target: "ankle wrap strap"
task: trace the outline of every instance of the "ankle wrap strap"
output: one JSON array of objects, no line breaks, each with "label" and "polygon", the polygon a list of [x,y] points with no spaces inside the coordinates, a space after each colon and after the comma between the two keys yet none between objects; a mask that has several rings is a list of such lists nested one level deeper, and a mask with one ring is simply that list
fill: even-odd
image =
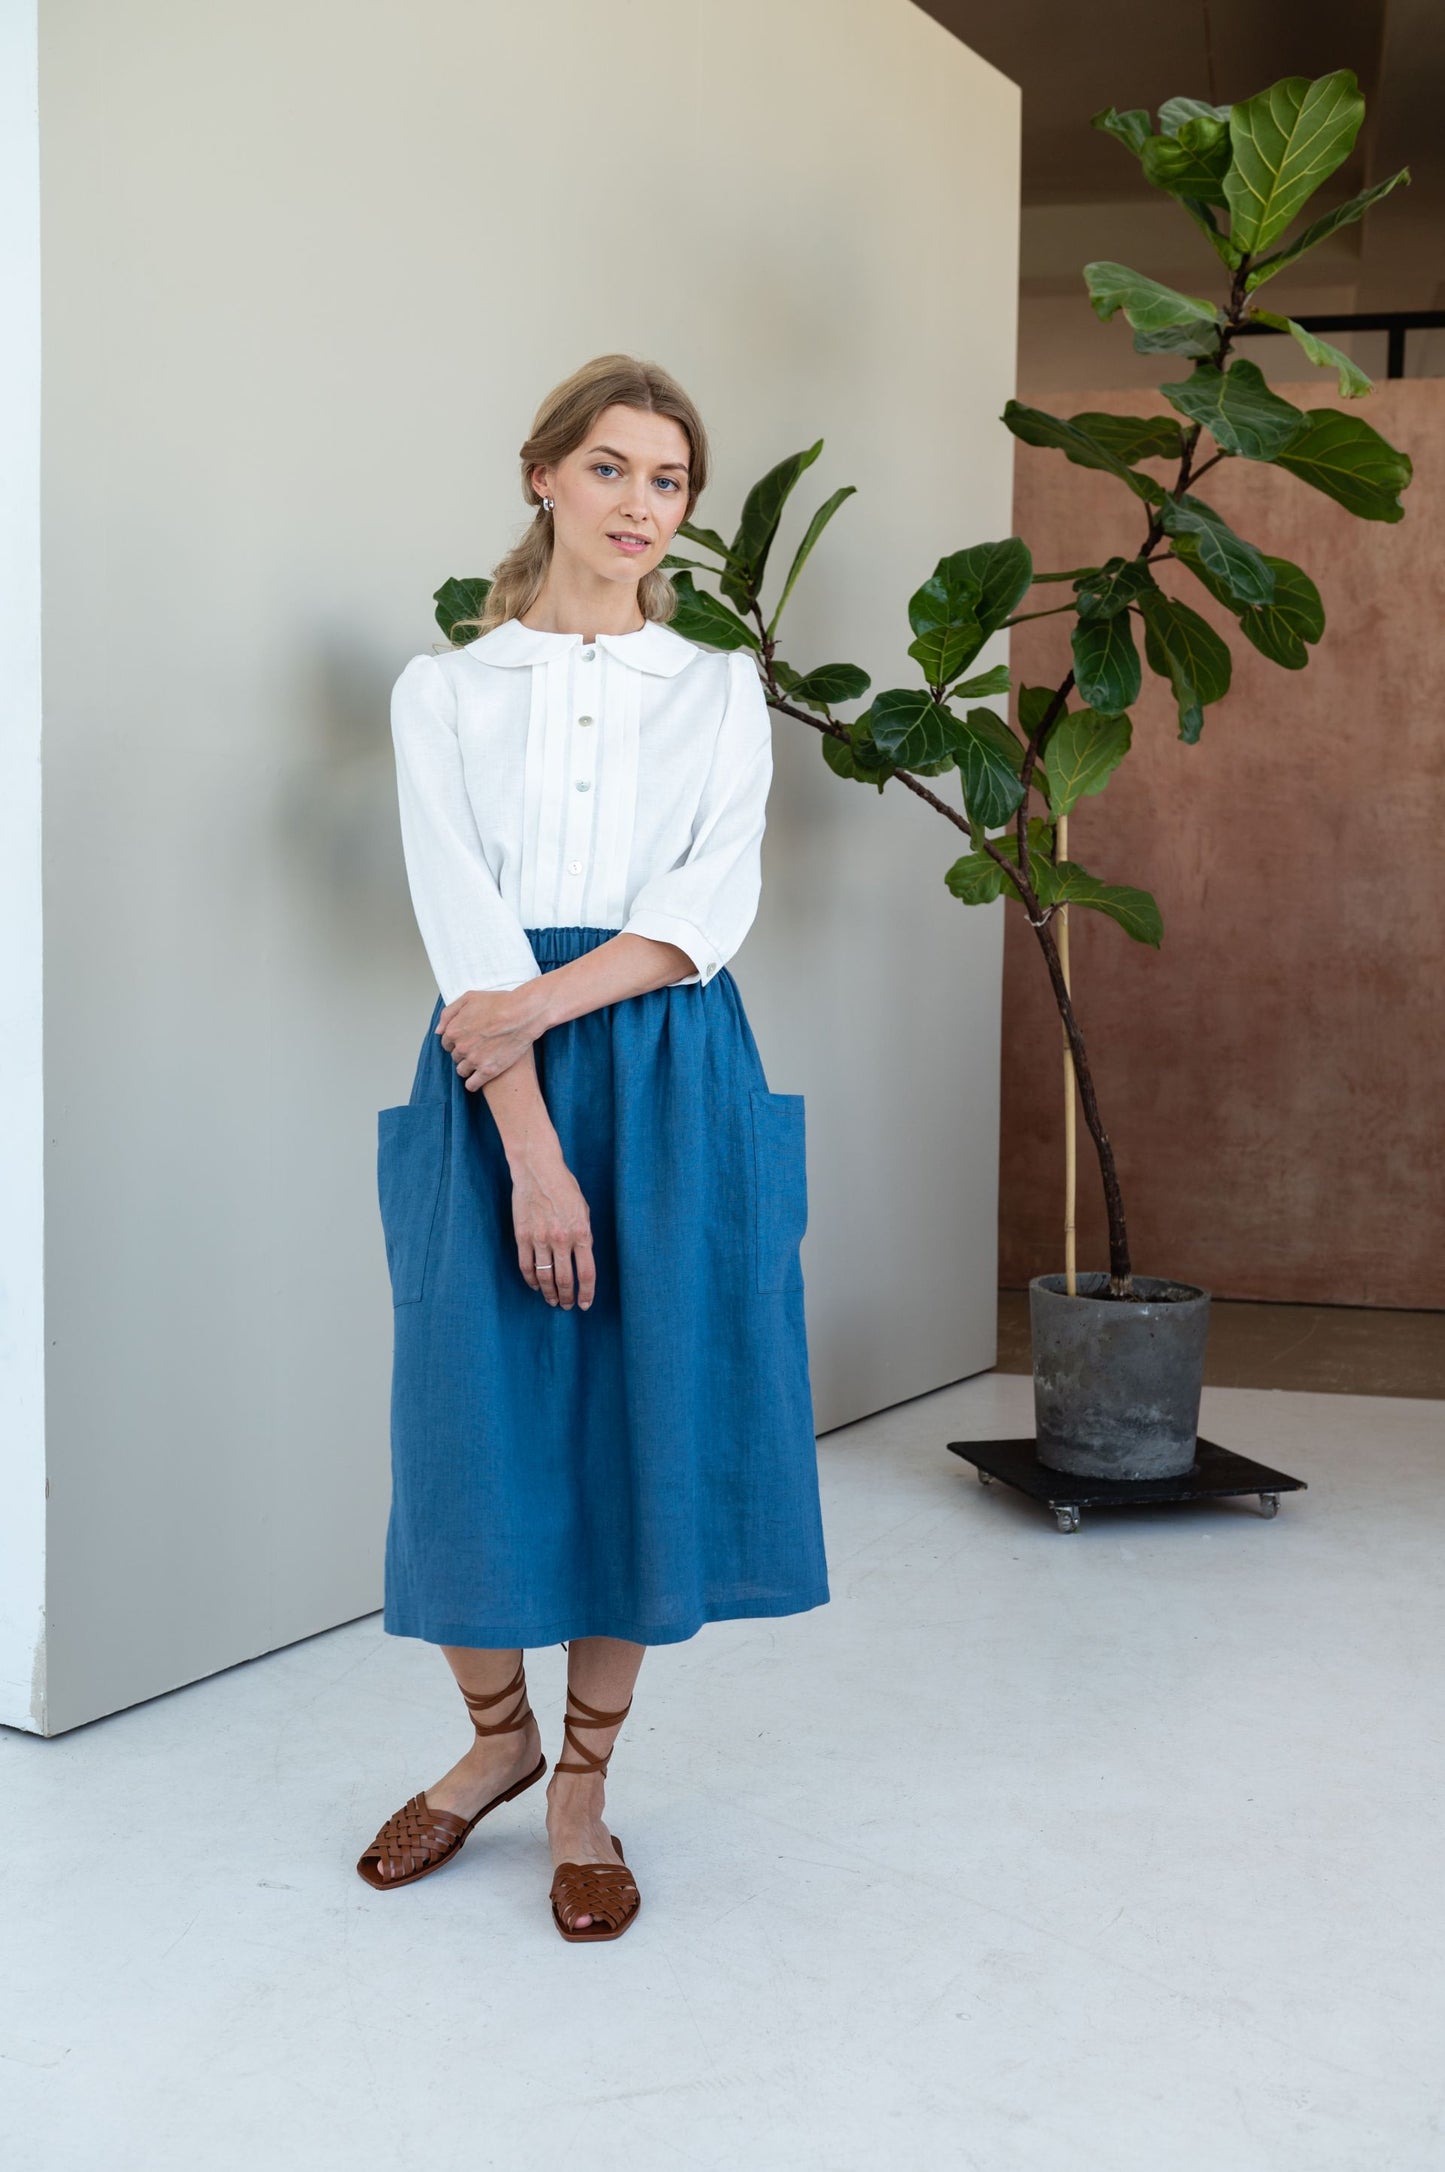
[{"label": "ankle wrap strap", "polygon": [[[503,1689],[489,1695],[480,1695],[462,1690],[462,1695],[473,1717],[474,1730],[481,1736],[516,1730],[524,1726],[531,1715],[525,1684],[525,1660],[520,1658],[513,1679]],[[494,1723],[484,1723],[476,1718],[477,1711],[486,1709],[519,1692],[521,1697],[521,1704],[510,1717]]]},{"label": "ankle wrap strap", "polygon": [[[564,1715],[564,1734],[568,1747],[576,1751],[583,1763],[560,1759],[554,1764],[554,1771],[595,1772],[605,1774],[615,1743],[601,1756],[577,1739],[572,1714]],[[599,1726],[620,1724],[630,1710],[632,1699],[619,1711],[608,1711],[587,1705],[569,1685],[568,1699],[589,1717],[577,1723],[588,1728]]]}]

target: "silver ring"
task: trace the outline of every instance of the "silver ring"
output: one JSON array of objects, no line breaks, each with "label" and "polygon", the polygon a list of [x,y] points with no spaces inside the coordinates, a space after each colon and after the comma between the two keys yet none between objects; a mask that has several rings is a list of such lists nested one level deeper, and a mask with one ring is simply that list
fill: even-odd
[{"label": "silver ring", "polygon": [[546,1262],[535,1262],[537,1271],[554,1271],[554,1263],[550,1261]]}]

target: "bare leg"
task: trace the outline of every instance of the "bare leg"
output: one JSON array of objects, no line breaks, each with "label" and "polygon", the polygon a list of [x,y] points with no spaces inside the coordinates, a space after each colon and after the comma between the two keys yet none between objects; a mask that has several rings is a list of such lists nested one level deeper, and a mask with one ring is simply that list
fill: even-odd
[{"label": "bare leg", "polygon": [[[470,1818],[483,1804],[536,1768],[542,1750],[540,1732],[535,1717],[529,1716],[524,1728],[474,1738],[472,1748],[437,1782],[424,1790],[432,1807]],[[522,1652],[518,1650],[442,1646],[443,1651],[461,1690],[478,1697],[497,1693],[514,1677]],[[485,1725],[509,1718],[522,1706],[522,1697],[514,1694],[477,1714]]]},{"label": "bare leg", "polygon": [[[602,1816],[606,1777],[594,1772],[557,1771],[555,1767],[547,1787],[547,1825],[554,1866],[564,1861],[615,1864],[619,1861]],[[594,1708],[619,1712],[630,1700],[646,1647],[641,1643],[601,1636],[572,1640],[569,1646],[568,1682],[578,1697]],[[623,1723],[588,1723],[574,1709],[572,1730],[590,1753],[606,1756]],[[590,1914],[577,1916],[573,1928],[584,1929],[593,1921]]]}]

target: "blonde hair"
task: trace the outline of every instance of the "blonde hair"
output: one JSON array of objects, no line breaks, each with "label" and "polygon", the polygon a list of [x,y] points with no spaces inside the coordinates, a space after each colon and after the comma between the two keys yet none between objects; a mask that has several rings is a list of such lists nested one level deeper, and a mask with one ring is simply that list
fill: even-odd
[{"label": "blonde hair", "polygon": [[[533,465],[555,464],[586,441],[602,411],[615,404],[670,417],[680,425],[689,445],[688,497],[683,519],[689,519],[708,478],[709,452],[705,430],[697,408],[678,383],[659,365],[615,352],[592,359],[555,387],[541,402],[519,454],[523,497],[537,512],[521,538],[497,563],[483,610],[477,617],[455,621],[453,633],[473,638],[522,613],[534,602],[544,583],[554,549],[553,523],[529,477]],[[636,589],[644,618],[665,623],[677,610],[677,594],[666,572],[657,567],[641,575]]]}]

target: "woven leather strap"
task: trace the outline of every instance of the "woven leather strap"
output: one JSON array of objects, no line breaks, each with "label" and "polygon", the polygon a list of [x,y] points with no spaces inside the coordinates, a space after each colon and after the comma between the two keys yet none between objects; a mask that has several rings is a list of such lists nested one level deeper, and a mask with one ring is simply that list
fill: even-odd
[{"label": "woven leather strap", "polygon": [[[568,1746],[576,1751],[584,1762],[574,1762],[559,1758],[554,1766],[554,1771],[597,1772],[605,1775],[615,1741],[602,1756],[591,1750],[576,1737],[572,1714],[564,1715],[564,1735]],[[620,1711],[610,1712],[586,1704],[569,1685],[567,1698],[590,1717],[579,1724],[588,1727],[620,1724],[630,1710],[632,1699]],[[602,1867],[604,1876],[614,1876],[609,1866]]]},{"label": "woven leather strap", "polygon": [[422,1794],[415,1795],[388,1820],[362,1858],[375,1862],[379,1876],[388,1881],[408,1877],[453,1852],[470,1830],[469,1822],[452,1813],[431,1807]]},{"label": "woven leather strap", "polygon": [[[490,1695],[470,1694],[463,1689],[462,1695],[472,1715],[474,1728],[478,1736],[502,1733],[524,1727],[531,1715],[525,1684],[525,1658],[519,1658],[517,1669],[511,1681],[502,1689]],[[510,1717],[494,1723],[483,1723],[476,1718],[476,1713],[498,1703],[503,1699],[520,1692],[521,1704]]]},{"label": "woven leather strap", "polygon": [[568,1862],[556,1867],[551,1892],[553,1906],[568,1931],[575,1928],[578,1916],[585,1914],[615,1930],[632,1914],[640,1903],[640,1892],[627,1865],[583,1864]]}]

